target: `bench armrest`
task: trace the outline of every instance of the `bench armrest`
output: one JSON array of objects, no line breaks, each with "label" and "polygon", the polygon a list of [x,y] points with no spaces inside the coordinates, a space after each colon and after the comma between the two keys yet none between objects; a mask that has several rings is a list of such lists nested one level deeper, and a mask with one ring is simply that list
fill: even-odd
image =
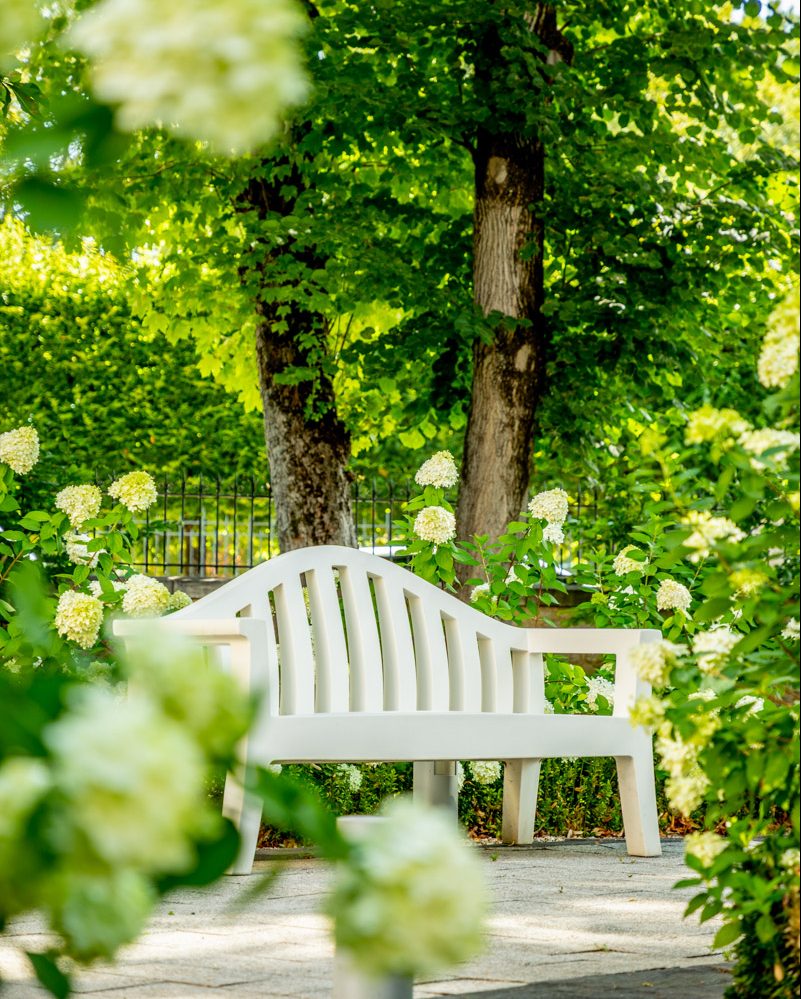
[{"label": "bench armrest", "polygon": [[173,619],[168,617],[151,619],[119,619],[113,622],[113,634],[124,639],[136,639],[145,638],[154,634],[163,633],[198,639],[204,644],[218,645],[257,640],[265,635],[266,627],[264,620],[248,618],[210,619]]}]

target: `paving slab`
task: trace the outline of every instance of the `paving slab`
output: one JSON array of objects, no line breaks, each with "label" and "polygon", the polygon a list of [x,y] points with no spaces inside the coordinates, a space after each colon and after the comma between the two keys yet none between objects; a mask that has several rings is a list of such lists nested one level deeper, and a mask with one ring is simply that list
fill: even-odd
[{"label": "paving slab", "polygon": [[[485,865],[492,902],[485,952],[460,967],[416,984],[415,999],[457,995],[485,999],[595,999],[599,996],[658,999],[722,999],[727,983],[726,967],[710,947],[717,925],[713,920],[701,927],[694,917],[683,921],[682,914],[691,892],[673,890],[672,885],[686,874],[681,840],[665,840],[662,858],[629,858],[621,841],[567,841],[520,847],[477,847]],[[260,851],[253,876],[227,878],[211,887],[178,889],[162,901],[141,939],[121,951],[115,964],[99,963],[75,975],[76,992],[93,999],[186,999],[217,994],[244,999],[316,999],[330,995],[334,955],[329,922],[319,912],[330,883],[330,868],[304,851]],[[15,920],[0,941],[0,976],[5,982],[1,999],[42,999],[47,994],[35,983],[21,950],[45,950],[50,939],[41,918],[34,915]],[[284,870],[268,893],[250,897],[259,875],[278,865]]]}]

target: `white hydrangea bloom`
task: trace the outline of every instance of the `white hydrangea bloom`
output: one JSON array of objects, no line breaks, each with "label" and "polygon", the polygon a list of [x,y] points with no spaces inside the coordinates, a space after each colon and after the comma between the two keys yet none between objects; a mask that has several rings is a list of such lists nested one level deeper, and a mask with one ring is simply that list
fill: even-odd
[{"label": "white hydrangea bloom", "polygon": [[477,601],[480,597],[485,595],[490,596],[490,588],[489,583],[485,583],[481,583],[472,588],[470,595],[470,602],[472,603]]},{"label": "white hydrangea bloom", "polygon": [[593,676],[588,678],[588,689],[586,702],[593,711],[598,711],[599,707],[598,700],[599,696],[604,698],[610,706],[613,706],[614,696],[614,683],[607,679],[599,676]]},{"label": "white hydrangea bloom", "polygon": [[730,519],[723,517],[715,517],[707,511],[690,511],[683,522],[694,530],[683,543],[685,547],[693,550],[689,557],[690,561],[696,563],[710,555],[711,548],[719,541],[739,542],[745,538],[744,532]]},{"label": "white hydrangea bloom", "polygon": [[637,699],[630,711],[629,716],[630,723],[634,726],[641,726],[652,729],[656,729],[665,717],[665,703],[655,695],[649,695]]},{"label": "white hydrangea bloom", "polygon": [[173,635],[159,633],[158,642],[147,636],[130,639],[128,662],[129,676],[135,689],[143,691],[172,719],[180,723],[210,755],[219,757],[226,754],[246,730],[250,715],[248,699],[241,686],[214,661],[207,658],[197,646]]},{"label": "white hydrangea bloom", "polygon": [[29,757],[17,756],[10,756],[0,764],[0,845],[4,838],[14,838],[18,833],[21,825],[52,785],[49,769],[43,760]]},{"label": "white hydrangea bloom", "polygon": [[791,618],[786,624],[781,633],[782,638],[789,642],[798,642],[801,635],[801,629],[798,619]]},{"label": "white hydrangea bloom", "polygon": [[706,404],[690,414],[687,429],[685,433],[685,439],[688,444],[711,442],[719,439],[732,440],[749,429],[750,425],[733,409],[718,409]]},{"label": "white hydrangea bloom", "polygon": [[533,518],[545,520],[550,524],[562,525],[566,521],[568,514],[568,495],[564,489],[557,488],[546,491],[538,492],[528,505],[529,512]]},{"label": "white hydrangea bloom", "polygon": [[89,961],[99,957],[112,958],[120,946],[134,940],[142,931],[155,901],[155,893],[150,882],[138,872],[123,868],[114,868],[93,876],[83,871],[73,871],[57,879],[54,892],[53,927],[68,942],[71,954],[79,960]]},{"label": "white hydrangea bloom", "polygon": [[179,590],[174,590],[169,596],[166,611],[171,612],[180,610],[192,604],[192,599],[185,591]]},{"label": "white hydrangea bloom", "polygon": [[65,536],[65,550],[70,561],[74,564],[85,564],[91,567],[96,567],[102,549],[89,552],[87,547],[89,542],[93,540],[90,535],[77,533],[73,533]]},{"label": "white hydrangea bloom", "polygon": [[124,613],[132,617],[159,617],[168,610],[171,596],[166,586],[159,581],[145,575],[134,575],[126,582],[126,590],[122,603],[122,609]]},{"label": "white hydrangea bloom", "polygon": [[477,783],[483,785],[491,785],[496,783],[502,777],[502,766],[500,762],[496,761],[472,761],[470,764],[470,769],[473,780]]},{"label": "white hydrangea bloom", "polygon": [[759,460],[767,451],[777,449],[767,460],[780,466],[786,462],[788,453],[798,449],[801,442],[801,437],[795,432],[769,428],[745,431],[738,438],[739,443],[746,451],[755,456],[751,460],[752,467],[758,470],[766,468],[766,461]]},{"label": "white hydrangea bloom", "polygon": [[387,820],[370,825],[360,835],[353,861],[340,867],[327,909],[335,919],[336,945],[349,953],[355,963],[370,974],[423,975],[470,958],[480,947],[487,895],[480,861],[449,819],[437,809],[426,808],[405,797],[392,801],[383,812]]},{"label": "white hydrangea bloom", "polygon": [[629,655],[629,660],[637,675],[643,680],[656,686],[664,686],[668,683],[670,672],[676,664],[677,657],[683,654],[685,650],[683,646],[667,641],[662,641],[643,643],[630,650]]},{"label": "white hydrangea bloom", "polygon": [[780,863],[782,867],[788,870],[797,870],[801,864],[801,851],[796,848],[790,848],[782,852],[780,859]]},{"label": "white hydrangea bloom", "polygon": [[735,705],[735,708],[749,707],[747,714],[756,714],[764,708],[764,699],[750,695],[744,695],[738,699]]},{"label": "white hydrangea bloom", "polygon": [[60,595],[55,616],[55,625],[59,634],[88,650],[96,643],[103,620],[103,603],[93,595],[73,590],[67,590]]},{"label": "white hydrangea bloom", "polygon": [[144,471],[134,471],[121,476],[112,483],[108,490],[108,495],[117,500],[131,512],[135,513],[146,511],[157,499],[158,495],[155,482],[150,474]]},{"label": "white hydrangea bloom", "polygon": [[690,591],[682,584],[670,578],[661,581],[656,596],[657,610],[668,610],[673,609],[678,610],[686,614],[692,601]]},{"label": "white hydrangea bloom", "polygon": [[784,388],[798,368],[799,358],[799,287],[797,283],[789,294],[778,304],[771,314],[758,363],[758,375],[760,383],[767,388]]},{"label": "white hydrangea bloom", "polygon": [[54,778],[67,799],[64,824],[59,832],[68,840],[78,835],[89,843],[98,856],[109,864],[155,872],[187,870],[194,861],[191,835],[203,818],[205,762],[201,751],[185,727],[168,718],[148,697],[139,695],[122,699],[103,686],[87,685],[76,691],[69,712],[45,730],[44,739],[54,756]]},{"label": "white hydrangea bloom", "polygon": [[90,58],[94,92],[103,100],[117,107],[116,122],[121,131],[134,131],[157,124],[183,137],[208,142],[214,151],[224,155],[244,153],[272,139],[282,127],[282,112],[306,99],[308,88],[297,40],[306,23],[299,5],[289,0],[173,0],[167,5],[158,0],[102,0],[79,20],[70,33],[70,42]]},{"label": "white hydrangea bloom", "polygon": [[40,446],[38,434],[34,427],[26,425],[0,434],[0,462],[7,464],[14,472],[20,475],[26,474],[34,467],[38,460],[40,451]]},{"label": "white hydrangea bloom", "polygon": [[88,484],[66,486],[55,496],[55,506],[67,516],[72,527],[79,530],[86,521],[98,516],[102,502],[102,492],[96,485]]},{"label": "white hydrangea bloom", "polygon": [[458,482],[458,470],[451,452],[444,450],[436,453],[422,464],[415,476],[415,482],[422,487],[429,486],[440,488],[450,488]]},{"label": "white hydrangea bloom", "polygon": [[712,831],[690,833],[684,840],[685,853],[698,859],[704,867],[709,867],[721,852],[727,848],[728,840]]},{"label": "white hydrangea bloom", "polygon": [[555,707],[552,701],[546,698],[544,701],[544,714],[555,714]]},{"label": "white hydrangea bloom", "polygon": [[462,763],[457,761],[455,766],[456,774],[457,793],[461,793],[465,782],[466,776],[465,769]]},{"label": "white hydrangea bloom", "polygon": [[669,777],[666,783],[666,793],[673,808],[685,815],[689,815],[699,807],[710,784],[709,780],[698,765],[698,751],[697,747],[678,736],[672,737],[660,729],[655,740],[655,747],[661,759],[663,767],[668,771]]},{"label": "white hydrangea bloom", "polygon": [[441,506],[429,506],[422,509],[416,516],[413,529],[417,536],[423,540],[439,545],[447,542],[455,536],[456,530],[455,515]]},{"label": "white hydrangea bloom", "polygon": [[710,785],[710,781],[699,768],[695,767],[690,771],[675,777],[670,777],[666,782],[665,788],[668,799],[672,807],[683,815],[688,816],[698,808],[699,808]]},{"label": "white hydrangea bloom", "polygon": [[561,525],[556,523],[548,523],[543,530],[543,540],[555,544],[560,544],[564,542],[565,537],[563,529]]},{"label": "white hydrangea bloom", "polygon": [[758,570],[747,568],[742,568],[730,574],[730,583],[736,594],[741,597],[747,597],[751,595],[758,594],[762,588],[768,581],[768,577],[763,573]]},{"label": "white hydrangea bloom", "polygon": [[337,765],[337,770],[341,778],[348,786],[351,793],[356,793],[360,790],[363,781],[363,777],[362,773],[358,767],[352,764],[344,763]]},{"label": "white hydrangea bloom", "polygon": [[700,670],[705,673],[711,673],[716,671],[724,665],[729,653],[743,636],[724,626],[705,632],[698,632],[693,639],[693,651],[697,657],[697,663]]},{"label": "white hydrangea bloom", "polygon": [[637,559],[631,558],[629,553],[634,552],[644,555],[641,549],[634,545],[627,545],[617,554],[613,562],[613,569],[616,575],[620,576],[624,576],[632,572],[642,573],[648,564],[647,558]]}]

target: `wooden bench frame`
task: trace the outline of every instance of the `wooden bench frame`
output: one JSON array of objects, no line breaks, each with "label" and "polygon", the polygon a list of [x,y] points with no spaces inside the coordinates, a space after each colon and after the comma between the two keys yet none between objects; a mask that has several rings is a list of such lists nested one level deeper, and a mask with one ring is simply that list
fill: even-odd
[{"label": "wooden bench frame", "polygon": [[[533,836],[540,764],[543,757],[615,757],[628,853],[638,856],[660,856],[651,735],[629,721],[630,707],[651,688],[637,677],[627,657],[632,647],[661,638],[658,630],[521,628],[490,618],[390,561],[349,548],[322,546],[289,552],[259,565],[168,618],[147,624],[191,637],[208,646],[228,646],[229,667],[246,690],[259,695],[261,710],[240,750],[245,764],[402,761],[414,762],[415,795],[455,808],[455,760],[504,760],[503,839],[505,843],[531,843]],[[545,714],[543,654],[615,654],[614,708],[612,716]],[[223,810],[240,829],[243,847],[231,873],[251,872],[262,809],[230,774],[226,782]],[[142,635],[143,621],[118,620],[114,632],[122,636]]]}]

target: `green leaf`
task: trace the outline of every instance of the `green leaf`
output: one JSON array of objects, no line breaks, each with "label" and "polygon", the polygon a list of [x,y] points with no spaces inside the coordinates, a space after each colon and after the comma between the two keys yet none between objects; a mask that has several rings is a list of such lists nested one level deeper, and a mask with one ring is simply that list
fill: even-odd
[{"label": "green leaf", "polygon": [[719,929],[714,938],[712,946],[716,949],[727,947],[739,939],[742,934],[742,927],[739,920],[734,920],[727,923]]},{"label": "green leaf", "polygon": [[46,990],[58,999],[66,999],[72,992],[70,977],[62,972],[56,963],[55,957],[53,953],[38,954],[33,952],[26,952],[38,980]]}]

